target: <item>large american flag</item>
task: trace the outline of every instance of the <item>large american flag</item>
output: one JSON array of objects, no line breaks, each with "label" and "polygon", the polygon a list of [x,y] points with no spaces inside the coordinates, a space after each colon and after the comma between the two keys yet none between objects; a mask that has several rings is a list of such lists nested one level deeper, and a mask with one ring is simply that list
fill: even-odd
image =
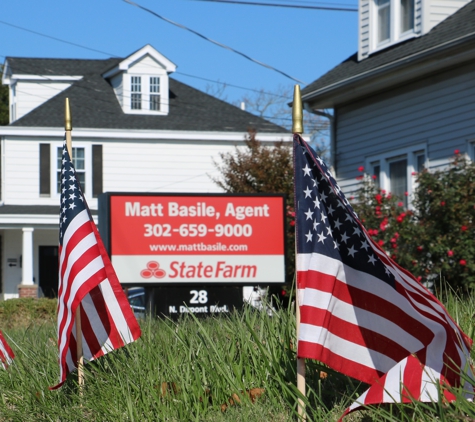
[{"label": "large american flag", "polygon": [[139,338],[141,333],[140,328],[116,275],[89,210],[68,151],[64,144],[62,158],[61,181],[61,201],[59,239],[59,280],[58,303],[58,336],[60,375],[60,383],[55,388],[60,387],[70,372],[77,368],[76,331],[75,315],[79,304],[82,335],[83,356],[85,361],[90,361]]},{"label": "large american flag", "polygon": [[4,369],[5,369],[10,365],[13,360],[15,356],[14,353],[8,344],[4,337],[2,332],[0,330],[0,361]]},{"label": "large american flag", "polygon": [[[471,340],[460,329],[439,301],[410,274],[390,259],[368,234],[325,164],[299,135],[294,135],[294,155],[297,259],[296,260],[298,295],[301,317],[298,342],[298,357],[315,359],[342,373],[372,385],[344,414],[364,405],[383,403],[438,400],[440,385],[465,386],[468,397],[473,395],[473,388],[460,375],[460,370],[472,378],[469,362]],[[445,397],[450,400],[456,398],[445,389]]]}]

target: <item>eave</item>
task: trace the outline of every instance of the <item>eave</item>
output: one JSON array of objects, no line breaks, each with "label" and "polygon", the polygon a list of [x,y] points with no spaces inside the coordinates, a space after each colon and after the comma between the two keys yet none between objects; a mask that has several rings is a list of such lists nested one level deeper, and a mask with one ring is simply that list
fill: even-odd
[{"label": "eave", "polygon": [[306,93],[302,96],[303,102],[313,109],[333,108],[339,105],[345,104],[412,81],[424,76],[442,71],[470,61],[475,59],[475,33],[471,33],[464,36],[427,49],[347,78],[313,91]]},{"label": "eave", "polygon": [[[244,140],[245,132],[206,131],[208,132],[194,131],[154,130],[120,129],[103,129],[73,128],[73,138],[90,139],[130,140],[135,140],[158,141],[162,140],[185,141],[218,141],[239,142]],[[36,139],[43,138],[52,139],[50,138],[64,139],[64,128],[58,128],[32,127],[8,126],[0,126],[0,137],[27,137]],[[289,132],[263,133],[258,134],[258,140],[265,142],[274,142],[281,139],[290,141],[292,136]]]}]

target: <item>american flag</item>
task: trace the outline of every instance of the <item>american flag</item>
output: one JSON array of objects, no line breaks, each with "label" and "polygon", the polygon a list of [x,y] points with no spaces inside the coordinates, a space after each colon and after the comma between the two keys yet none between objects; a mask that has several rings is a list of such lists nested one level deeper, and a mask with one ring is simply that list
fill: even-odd
[{"label": "american flag", "polygon": [[2,332],[0,330],[0,361],[4,369],[5,369],[10,365],[13,360],[15,356],[12,350],[6,341],[4,337]]},{"label": "american flag", "polygon": [[60,375],[60,383],[55,388],[61,387],[68,374],[77,368],[76,331],[75,315],[79,304],[82,335],[83,356],[85,361],[90,361],[139,338],[141,333],[140,328],[119,282],[89,210],[68,151],[64,144],[62,156],[61,183],[61,203],[59,237],[59,280],[58,303],[58,336]]},{"label": "american flag", "polygon": [[[400,267],[372,240],[325,164],[299,135],[294,135],[294,156],[297,258],[297,283],[301,317],[298,342],[298,357],[315,359],[342,373],[372,385],[344,414],[364,405],[386,403],[409,402],[413,400],[433,401],[439,398],[440,385],[463,386],[471,396],[474,388],[460,375],[461,371],[472,377],[469,361],[471,341],[460,329],[439,301],[408,272]],[[445,397],[451,401],[456,398],[445,389]]]}]

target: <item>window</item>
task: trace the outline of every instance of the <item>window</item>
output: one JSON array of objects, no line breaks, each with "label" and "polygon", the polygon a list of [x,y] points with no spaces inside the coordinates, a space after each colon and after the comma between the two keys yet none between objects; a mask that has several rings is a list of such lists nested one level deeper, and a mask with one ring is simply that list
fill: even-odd
[{"label": "window", "polygon": [[400,32],[403,33],[410,31],[414,29],[414,0],[400,0]]},{"label": "window", "polygon": [[130,76],[130,108],[129,112],[140,114],[162,114],[168,110],[162,103],[163,99],[162,97],[166,89],[166,82],[161,76]]},{"label": "window", "polygon": [[131,109],[134,110],[138,110],[142,109],[142,104],[141,83],[141,77],[139,76],[132,76],[131,79]]},{"label": "window", "polygon": [[[81,185],[84,195],[86,192],[86,167],[85,152],[85,148],[81,147],[72,147],[72,158],[73,164],[75,168],[77,178]],[[56,192],[61,194],[61,171],[62,159],[63,147],[57,147],[57,188]]]},{"label": "window", "polygon": [[156,111],[160,110],[160,78],[158,77],[150,77],[150,91],[149,104],[150,110],[154,110]]},{"label": "window", "polygon": [[389,40],[390,36],[390,0],[376,0],[377,7],[378,35],[378,44],[387,40]]},{"label": "window", "polygon": [[406,158],[402,159],[399,159],[389,162],[389,184],[390,188],[389,191],[394,195],[403,200],[405,206],[407,206],[407,195],[408,190],[407,163],[407,159]]},{"label": "window", "polygon": [[414,0],[373,0],[373,22],[372,27],[374,28],[372,37],[373,41],[373,51],[405,39],[409,38],[414,34],[415,8]]},{"label": "window", "polygon": [[398,150],[367,158],[366,164],[372,173],[372,177],[377,187],[400,198],[406,207],[410,207],[410,198],[416,187],[414,174],[423,170],[427,164],[426,159],[425,145],[419,145],[410,148]]}]

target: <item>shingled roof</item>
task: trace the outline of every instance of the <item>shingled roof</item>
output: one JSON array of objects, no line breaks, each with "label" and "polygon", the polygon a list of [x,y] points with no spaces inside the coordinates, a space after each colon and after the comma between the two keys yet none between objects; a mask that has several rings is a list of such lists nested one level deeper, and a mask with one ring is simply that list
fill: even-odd
[{"label": "shingled roof", "polygon": [[124,114],[111,85],[101,76],[124,59],[112,58],[101,60],[23,58],[7,57],[8,63],[13,73],[26,75],[61,76],[83,76],[80,80],[73,83],[70,87],[39,106],[10,125],[12,126],[29,127],[62,127],[64,123],[64,102],[66,97],[70,98],[71,112],[74,117],[74,128],[131,129],[197,131],[244,132],[252,128],[262,133],[282,133],[288,130],[169,77],[169,114],[156,116],[150,115]]},{"label": "shingled roof", "polygon": [[395,63],[407,61],[420,56],[429,54],[445,46],[458,45],[462,43],[470,43],[475,41],[475,0],[472,1],[447,18],[426,34],[420,37],[411,39],[376,53],[358,62],[356,53],[312,83],[305,87],[302,91],[302,96],[310,98],[319,91],[332,89],[332,86],[340,85],[366,75],[370,75],[379,70],[386,68]]}]

